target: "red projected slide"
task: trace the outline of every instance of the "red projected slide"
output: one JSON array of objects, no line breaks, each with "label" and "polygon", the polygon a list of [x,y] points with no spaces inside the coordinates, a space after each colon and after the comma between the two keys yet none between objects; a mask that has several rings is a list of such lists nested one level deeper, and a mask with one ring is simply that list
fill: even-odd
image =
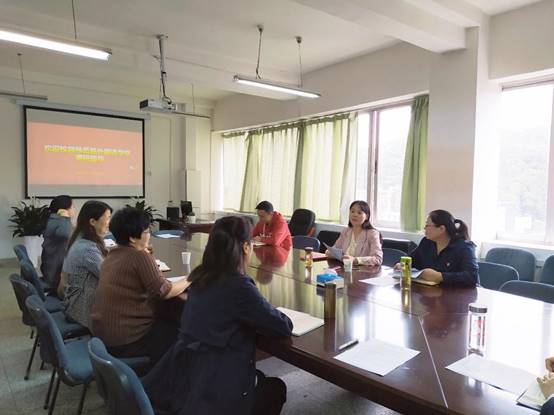
[{"label": "red projected slide", "polygon": [[105,186],[141,186],[143,178],[142,149],[143,144],[142,133],[136,132],[37,122],[29,121],[27,125],[27,141],[28,185],[82,185]]}]

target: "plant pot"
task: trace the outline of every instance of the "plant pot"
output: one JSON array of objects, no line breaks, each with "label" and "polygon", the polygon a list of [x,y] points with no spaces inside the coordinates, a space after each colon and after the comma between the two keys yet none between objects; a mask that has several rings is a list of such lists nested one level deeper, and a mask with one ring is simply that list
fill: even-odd
[{"label": "plant pot", "polygon": [[37,268],[38,264],[38,260],[42,253],[42,249],[43,237],[41,236],[23,236],[23,242],[28,254],[31,261],[34,267]]}]

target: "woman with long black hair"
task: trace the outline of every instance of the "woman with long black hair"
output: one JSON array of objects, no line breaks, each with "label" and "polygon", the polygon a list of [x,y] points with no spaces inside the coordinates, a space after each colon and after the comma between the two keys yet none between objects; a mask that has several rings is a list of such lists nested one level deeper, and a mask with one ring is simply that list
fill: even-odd
[{"label": "woman with long black hair", "polygon": [[100,267],[108,252],[105,246],[103,237],[107,234],[112,208],[104,202],[94,200],[90,200],[83,205],[78,215],[76,227],[69,241],[68,252],[63,265],[63,272],[67,278],[67,285],[65,289],[65,301],[67,305],[66,313],[69,318],[89,328],[91,327],[90,317],[100,274]]},{"label": "woman with long black hair", "polygon": [[177,415],[196,414],[259,414],[270,415],[279,413],[286,399],[286,385],[279,378],[268,378],[255,369],[255,343],[256,331],[268,336],[290,336],[292,329],[292,323],[289,318],[277,310],[262,297],[251,278],[246,275],[246,266],[252,253],[251,224],[243,217],[229,216],[216,221],[208,239],[201,264],[187,277],[191,284],[182,317],[178,341],[144,379],[143,383],[157,413]]}]

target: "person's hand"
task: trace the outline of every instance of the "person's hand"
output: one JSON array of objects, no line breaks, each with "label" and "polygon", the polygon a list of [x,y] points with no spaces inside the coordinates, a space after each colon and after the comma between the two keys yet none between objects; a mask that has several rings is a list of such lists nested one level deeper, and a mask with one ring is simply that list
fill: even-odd
[{"label": "person's hand", "polygon": [[393,268],[395,269],[393,270],[400,271],[402,268],[402,263],[396,263]]},{"label": "person's hand", "polygon": [[550,357],[545,360],[546,369],[550,372],[554,372],[554,357]]},{"label": "person's hand", "polygon": [[257,236],[252,239],[254,242],[261,242],[261,237],[259,236]]},{"label": "person's hand", "polygon": [[355,261],[355,257],[350,255],[343,255],[343,261],[344,259],[349,260],[351,260],[353,262]]},{"label": "person's hand", "polygon": [[554,374],[550,373],[548,373],[541,378],[537,378],[537,381],[542,392],[545,397],[546,398],[547,398],[554,394]]},{"label": "person's hand", "polygon": [[420,275],[421,278],[427,281],[438,283],[442,282],[443,280],[442,274],[439,272],[429,268],[427,268],[423,270],[423,271]]},{"label": "person's hand", "polygon": [[145,247],[145,251],[152,255],[154,254],[154,250],[152,245],[150,245]]},{"label": "person's hand", "polygon": [[331,254],[329,250],[328,249],[325,251],[325,255],[328,257],[331,257]]}]

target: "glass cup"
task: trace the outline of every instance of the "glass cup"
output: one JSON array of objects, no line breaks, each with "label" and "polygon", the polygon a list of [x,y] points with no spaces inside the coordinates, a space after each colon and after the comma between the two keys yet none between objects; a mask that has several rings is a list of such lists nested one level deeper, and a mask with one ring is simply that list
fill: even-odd
[{"label": "glass cup", "polygon": [[345,272],[352,272],[353,266],[353,259],[349,258],[344,258],[343,261],[343,267]]},{"label": "glass cup", "polygon": [[182,259],[182,263],[185,265],[189,265],[190,263],[191,256],[191,252],[182,252],[181,255]]}]

